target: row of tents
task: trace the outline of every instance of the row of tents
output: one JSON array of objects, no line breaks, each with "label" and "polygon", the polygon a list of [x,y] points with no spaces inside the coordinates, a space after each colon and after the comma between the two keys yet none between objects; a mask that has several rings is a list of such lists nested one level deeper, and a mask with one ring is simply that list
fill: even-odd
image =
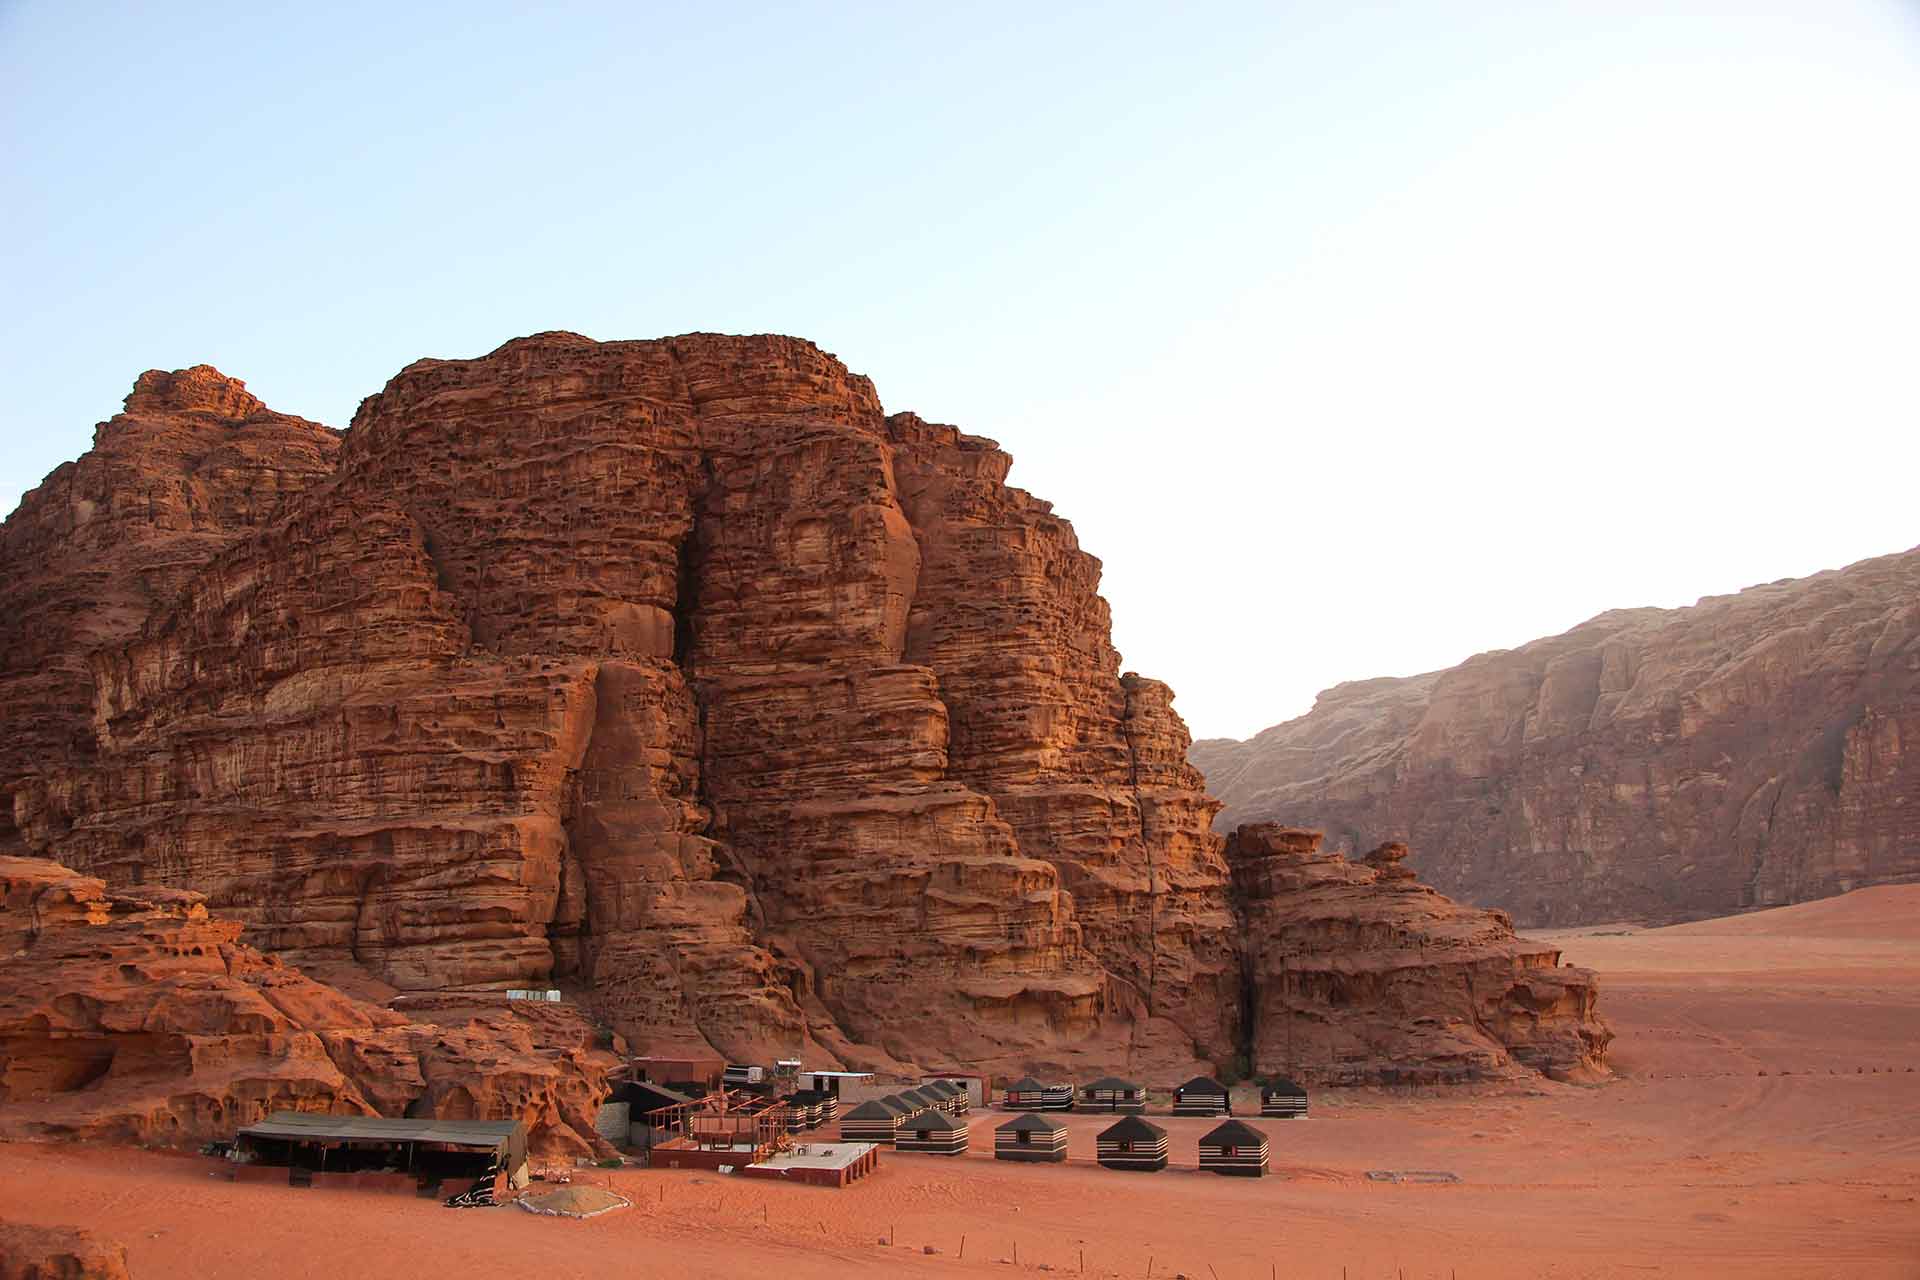
[{"label": "row of tents", "polygon": [[[966,1124],[957,1118],[970,1111],[970,1094],[965,1086],[950,1080],[934,1080],[918,1087],[861,1103],[840,1117],[840,1136],[843,1140],[888,1144],[903,1150],[937,1150],[944,1152],[953,1140],[954,1128],[942,1126],[948,1120],[958,1127],[960,1145],[955,1154],[966,1149]],[[902,1143],[901,1134],[909,1124],[917,1124],[913,1137]],[[928,1136],[923,1139],[918,1136],[923,1130]],[[916,1145],[923,1141],[932,1146]]]},{"label": "row of tents", "polygon": [[[966,1154],[970,1140],[970,1124],[959,1116],[932,1110],[910,1120],[883,1114],[876,1100],[850,1111],[841,1126],[841,1138],[890,1145],[897,1151],[956,1156]],[[1095,1136],[1096,1162],[1107,1169],[1157,1172],[1168,1167],[1168,1132],[1138,1116],[1125,1116]],[[1270,1150],[1266,1135],[1245,1123],[1231,1118],[1199,1138],[1199,1170],[1237,1176],[1261,1176],[1267,1172]],[[996,1160],[1057,1163],[1067,1160],[1067,1126],[1045,1115],[1030,1112],[998,1125],[993,1143]]]},{"label": "row of tents", "polygon": [[[1045,1084],[1029,1076],[1006,1086],[1002,1106],[1009,1111],[1087,1111],[1138,1115],[1146,1111],[1146,1088],[1138,1083],[1110,1076],[1081,1087],[1077,1103],[1073,1085]],[[1216,1079],[1199,1076],[1173,1089],[1173,1116],[1205,1116],[1230,1115],[1232,1111],[1230,1089]],[[1307,1096],[1304,1089],[1290,1079],[1279,1078],[1261,1088],[1261,1116],[1273,1118],[1298,1118],[1307,1115]]]}]

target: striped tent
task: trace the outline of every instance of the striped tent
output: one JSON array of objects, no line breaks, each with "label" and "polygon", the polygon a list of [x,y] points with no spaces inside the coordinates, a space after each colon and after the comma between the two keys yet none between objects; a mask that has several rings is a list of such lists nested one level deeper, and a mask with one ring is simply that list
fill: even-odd
[{"label": "striped tent", "polygon": [[905,1117],[882,1099],[874,1099],[856,1106],[842,1115],[839,1122],[839,1135],[843,1142],[866,1142],[891,1145],[895,1142]]},{"label": "striped tent", "polygon": [[839,1118],[839,1135],[841,1140],[892,1144],[907,1116],[896,1106],[891,1104],[885,1099],[873,1099],[845,1111]]},{"label": "striped tent", "polygon": [[916,1115],[935,1110],[940,1099],[939,1095],[925,1088],[915,1088],[902,1092],[899,1096],[902,1100],[914,1107]]},{"label": "striped tent", "polygon": [[966,1100],[965,1090],[950,1080],[932,1080],[921,1086],[922,1090],[934,1096],[936,1100],[934,1104],[936,1108],[949,1114],[958,1114],[964,1109]]},{"label": "striped tent", "polygon": [[1010,1110],[1039,1110],[1043,1108],[1045,1099],[1045,1086],[1031,1076],[1027,1076],[1005,1087],[1002,1106]]},{"label": "striped tent", "polygon": [[953,1156],[964,1155],[968,1150],[970,1131],[968,1123],[940,1110],[931,1110],[903,1124],[895,1141],[896,1151]]},{"label": "striped tent", "polygon": [[1305,1118],[1308,1113],[1308,1099],[1305,1090],[1291,1079],[1281,1077],[1270,1081],[1261,1091],[1262,1102],[1261,1113],[1263,1117],[1286,1118]]},{"label": "striped tent", "polygon": [[1199,1167],[1201,1171],[1226,1175],[1260,1177],[1268,1171],[1269,1145],[1264,1133],[1238,1120],[1227,1120],[1201,1137],[1199,1141]]},{"label": "striped tent", "polygon": [[1081,1092],[1081,1106],[1083,1110],[1139,1114],[1145,1110],[1145,1096],[1143,1087],[1136,1083],[1113,1077],[1106,1077],[1084,1086]]},{"label": "striped tent", "polygon": [[1203,1076],[1192,1079],[1175,1089],[1172,1113],[1177,1116],[1213,1116],[1230,1114],[1230,1101],[1228,1088],[1216,1080]]},{"label": "striped tent", "polygon": [[913,1118],[922,1108],[906,1098],[904,1091],[882,1096],[878,1101],[897,1115],[903,1121]]},{"label": "striped tent", "polygon": [[1136,1115],[1128,1115],[1100,1133],[1096,1137],[1096,1157],[1099,1164],[1107,1168],[1136,1171],[1157,1171],[1165,1169],[1168,1163],[1168,1136],[1166,1131]]},{"label": "striped tent", "polygon": [[1069,1111],[1073,1109],[1075,1094],[1074,1086],[1070,1084],[1046,1086],[1043,1091],[1042,1109],[1047,1110]]},{"label": "striped tent", "polygon": [[996,1159],[1026,1162],[1064,1162],[1067,1158],[1067,1127],[1063,1124],[1039,1114],[1021,1115],[1001,1125],[995,1131],[994,1155]]}]

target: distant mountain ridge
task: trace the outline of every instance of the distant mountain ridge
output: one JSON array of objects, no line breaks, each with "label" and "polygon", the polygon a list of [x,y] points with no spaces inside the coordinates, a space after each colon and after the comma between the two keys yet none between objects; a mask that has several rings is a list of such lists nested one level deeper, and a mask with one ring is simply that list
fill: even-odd
[{"label": "distant mountain ridge", "polygon": [[1422,877],[1446,893],[1510,911],[1524,924],[1568,924],[1627,918],[1672,921],[1819,898],[1865,885],[1920,878],[1920,548],[1799,579],[1783,580],[1680,608],[1611,610],[1561,635],[1477,656],[1443,672],[1342,683],[1322,693],[1311,712],[1244,740],[1198,740],[1189,754],[1224,807],[1217,828],[1274,820],[1325,829],[1331,845],[1358,853],[1388,839],[1411,843]]}]

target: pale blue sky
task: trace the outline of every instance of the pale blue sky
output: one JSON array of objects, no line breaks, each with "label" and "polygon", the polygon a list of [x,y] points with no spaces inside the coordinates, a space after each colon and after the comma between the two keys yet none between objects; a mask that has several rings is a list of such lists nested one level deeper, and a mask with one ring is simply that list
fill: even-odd
[{"label": "pale blue sky", "polygon": [[886,404],[996,437],[1016,456],[1014,481],[1053,501],[1102,560],[1126,666],[1169,680],[1197,734],[1245,734],[1305,709],[1317,689],[1342,679],[1416,672],[1559,630],[1610,606],[1668,604],[1919,544],[1920,4],[1878,0],[1759,4],[1328,4],[881,6],[97,5],[0,3],[1,510],[87,442],[142,369],[212,362],[279,408],[344,427],[358,402],[415,357],[477,355],[518,334],[559,327],[606,339],[705,330],[799,333],[875,378]]}]

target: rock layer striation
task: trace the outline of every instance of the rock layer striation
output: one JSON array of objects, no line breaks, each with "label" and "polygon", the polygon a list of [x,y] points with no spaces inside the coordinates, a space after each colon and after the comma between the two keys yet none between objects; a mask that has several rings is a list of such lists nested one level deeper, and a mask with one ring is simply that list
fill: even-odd
[{"label": "rock layer striation", "polygon": [[[104,548],[97,578],[71,584],[46,646],[90,655],[45,718],[74,749],[13,767],[9,839],[122,887],[195,889],[258,946],[298,966],[363,970],[407,992],[560,984],[642,1048],[862,1065],[1171,1072],[1233,1061],[1247,1043],[1243,919],[1221,837],[1167,686],[1120,670],[1095,561],[1049,504],[1006,484],[1011,460],[994,442],[882,407],[871,383],[799,339],[705,335],[609,344],[556,332],[514,341],[478,360],[416,362],[363,404],[329,467],[281,484],[271,511],[205,540],[164,589],[121,607],[135,569]],[[36,490],[7,528],[46,525],[53,499]]]},{"label": "rock layer striation", "polygon": [[1569,632],[1423,676],[1343,684],[1322,694],[1312,712],[1243,741],[1203,740],[1190,753],[1225,806],[1221,826],[1265,819],[1325,826],[1336,846],[1355,852],[1387,839],[1411,842],[1438,888],[1471,901],[1501,907],[1528,924],[1687,919],[1808,900],[1871,884],[1920,878],[1920,549],[1709,599],[1687,609],[1611,611]]},{"label": "rock layer striation", "polygon": [[461,1119],[520,1118],[536,1150],[585,1154],[599,1146],[592,1126],[614,1058],[591,1048],[589,1027],[549,1009],[511,1005],[460,1025],[420,1024],[380,1006],[356,1000],[237,940],[242,926],[210,915],[200,894],[165,888],[116,890],[42,859],[0,859],[0,1137],[63,1137],[170,1144],[231,1137],[235,1128],[280,1109]]},{"label": "rock layer striation", "polygon": [[1560,962],[1559,950],[1519,938],[1503,912],[1460,906],[1422,883],[1403,863],[1409,849],[1399,842],[1382,845],[1358,863],[1322,848],[1321,832],[1250,823],[1229,836],[1226,851],[1246,921],[1244,958],[1249,1060],[1254,1071],[1325,1083],[1457,1083],[1504,1078],[1523,1066],[1561,1080],[1586,1081],[1602,1077],[1611,1034],[1598,1014],[1595,974]]}]

